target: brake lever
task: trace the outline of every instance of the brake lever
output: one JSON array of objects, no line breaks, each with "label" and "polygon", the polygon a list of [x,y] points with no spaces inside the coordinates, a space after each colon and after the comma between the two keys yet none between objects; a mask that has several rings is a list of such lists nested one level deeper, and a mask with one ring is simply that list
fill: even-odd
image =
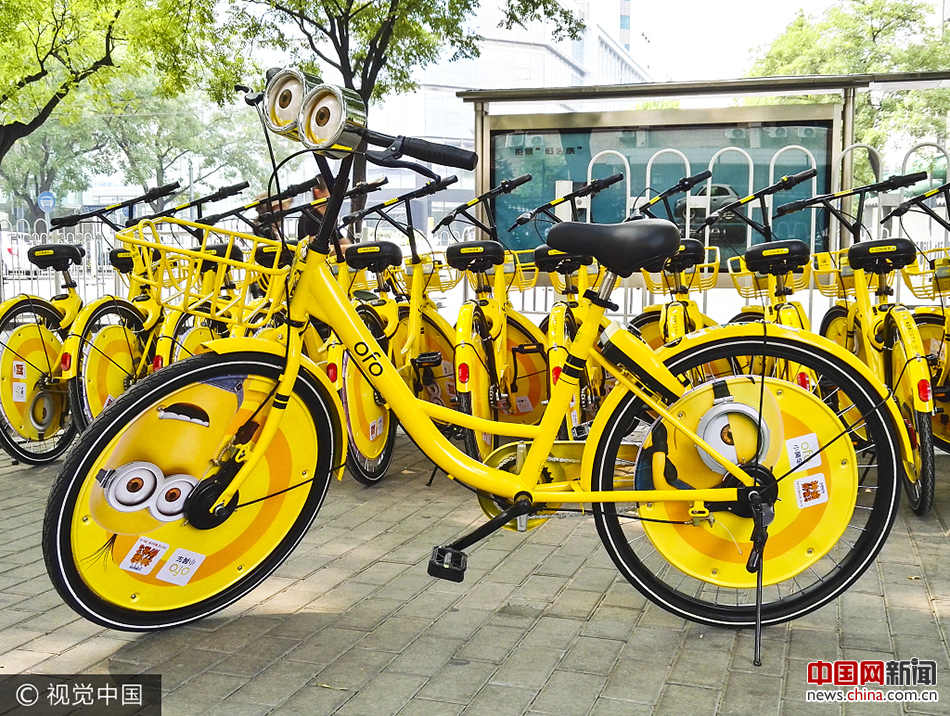
[{"label": "brake lever", "polygon": [[382,151],[374,151],[370,150],[366,151],[367,160],[376,165],[391,168],[404,168],[418,173],[435,182],[441,178],[430,169],[419,163],[398,158],[402,156],[392,152],[390,148]]}]

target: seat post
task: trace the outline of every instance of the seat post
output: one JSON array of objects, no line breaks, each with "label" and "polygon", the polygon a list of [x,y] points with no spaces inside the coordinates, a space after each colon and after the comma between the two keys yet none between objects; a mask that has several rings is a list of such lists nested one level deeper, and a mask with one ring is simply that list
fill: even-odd
[{"label": "seat post", "polygon": [[605,274],[599,290],[598,297],[600,300],[605,302],[609,301],[611,295],[615,287],[617,279],[617,274],[608,270]]}]

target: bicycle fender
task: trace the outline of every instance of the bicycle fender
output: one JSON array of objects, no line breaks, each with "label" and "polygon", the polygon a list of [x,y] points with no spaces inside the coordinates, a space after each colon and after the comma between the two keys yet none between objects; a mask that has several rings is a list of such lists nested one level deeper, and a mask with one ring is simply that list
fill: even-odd
[{"label": "bicycle fender", "polygon": [[[457,378],[459,371],[459,366],[464,363],[470,366],[478,363],[479,359],[474,346],[469,342],[474,333],[474,321],[476,306],[471,302],[466,302],[461,306],[455,328],[454,363],[454,370]],[[470,393],[471,391],[469,383],[456,380],[456,391],[460,393]]]},{"label": "bicycle fender", "polygon": [[77,374],[77,362],[75,358],[81,350],[80,340],[89,320],[96,310],[107,304],[120,304],[138,314],[144,320],[145,316],[135,305],[125,299],[114,296],[104,296],[90,303],[85,305],[71,325],[62,349],[62,355],[68,355],[72,358],[68,369],[62,371],[61,378],[65,380],[75,378]]},{"label": "bicycle fender", "polygon": [[[924,381],[930,382],[931,372],[924,351],[922,341],[911,310],[904,306],[898,305],[891,310],[890,316],[893,321],[898,337],[904,347],[905,353],[909,359],[906,368],[906,378],[912,386],[919,386]],[[911,391],[913,396],[914,410],[931,413],[934,407],[932,398],[923,401],[919,388]]]},{"label": "bicycle fender", "polygon": [[947,312],[947,310],[940,306],[917,306],[913,308],[913,315],[934,315],[943,318]]}]

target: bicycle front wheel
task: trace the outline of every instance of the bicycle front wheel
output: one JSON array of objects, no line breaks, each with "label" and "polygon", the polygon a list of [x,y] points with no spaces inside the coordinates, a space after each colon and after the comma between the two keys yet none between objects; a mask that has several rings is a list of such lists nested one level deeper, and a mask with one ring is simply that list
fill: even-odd
[{"label": "bicycle front wheel", "polygon": [[293,389],[283,419],[260,464],[241,486],[234,511],[218,526],[199,530],[184,520],[185,501],[205,476],[216,471],[213,462],[240,426],[246,423],[271,396],[282,367],[282,358],[268,354],[238,353],[221,355],[207,354],[182,361],[140,381],[96,418],[71,451],[51,491],[43,525],[43,549],[48,574],[63,600],[82,616],[98,624],[119,630],[144,631],[181,625],[205,617],[235,602],[272,574],[298,544],[314,520],[326,494],[331,474],[342,458],[340,417],[328,392],[319,380],[302,371]]},{"label": "bicycle front wheel", "polygon": [[[722,450],[733,444],[741,412],[760,415],[758,426],[762,450],[753,461],[763,494],[771,493],[775,514],[764,553],[763,623],[774,624],[796,618],[825,605],[850,587],[873,561],[893,524],[898,509],[900,464],[895,424],[882,405],[882,392],[849,363],[838,358],[823,345],[800,337],[751,335],[716,337],[714,333],[678,348],[666,361],[673,374],[689,379],[692,389],[669,409],[687,419],[719,411],[726,423],[707,422],[705,434],[711,439],[721,434]],[[744,569],[751,549],[752,518],[739,507],[710,512],[713,521],[691,522],[686,502],[642,504],[605,503],[592,505],[598,533],[614,563],[631,584],[663,609],[693,621],[720,626],[753,626],[754,620],[755,575]],[[595,454],[592,481],[593,490],[647,489],[656,485],[648,461],[634,465],[617,457],[622,447],[641,446],[643,457],[665,450],[666,481],[674,487],[712,488],[731,485],[707,466],[697,448],[648,414],[632,394],[621,396],[608,420]],[[866,438],[856,449],[853,437],[859,425],[844,423],[816,385],[809,390],[776,373],[791,364],[812,370],[824,387],[835,386],[838,404],[857,413]],[[714,403],[712,389],[718,383],[718,392],[731,391],[734,397]],[[767,366],[774,373],[749,375],[748,365]],[[642,522],[637,517],[650,517],[660,522]]]}]

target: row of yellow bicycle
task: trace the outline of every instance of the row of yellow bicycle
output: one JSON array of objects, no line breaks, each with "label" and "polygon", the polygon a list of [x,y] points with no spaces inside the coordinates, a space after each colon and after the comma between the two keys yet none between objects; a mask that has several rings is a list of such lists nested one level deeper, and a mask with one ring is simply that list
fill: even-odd
[{"label": "row of yellow bicycle", "polygon": [[[758,663],[761,627],[796,618],[830,602],[853,584],[880,551],[898,510],[901,482],[919,496],[922,427],[907,422],[898,392],[912,368],[884,374],[843,345],[803,330],[803,312],[782,307],[812,259],[790,242],[768,242],[746,254],[741,273],[768,292],[759,319],[709,326],[688,296],[694,284],[706,288],[719,263],[667,221],[649,216],[657,203],[703,179],[687,178],[621,225],[557,222],[528,262],[499,245],[491,211],[492,199],[529,179],[512,179],[452,212],[486,231],[486,240],[453,244],[442,257],[419,252],[408,201],[449,184],[417,161],[472,170],[479,157],[466,150],[369,130],[359,96],[288,70],[270,73],[265,91],[247,96],[273,130],[318,155],[329,190],[316,237],[292,244],[279,231],[260,237],[166,217],[144,221],[118,234],[140,284],[153,288],[164,313],[188,315],[208,338],[188,357],[158,367],[111,401],[75,444],[53,485],[43,533],[47,569],[62,598],[83,617],[118,630],[150,630],[188,623],[225,608],[257,586],[288,557],[317,517],[332,478],[348,465],[356,478],[373,483],[386,472],[397,422],[437,468],[474,491],[487,515],[485,524],[449,543],[433,546],[428,574],[461,582],[468,564],[465,549],[499,529],[535,529],[553,516],[592,516],[605,548],[630,585],[673,614],[706,624],[755,628]],[[877,310],[887,326],[900,314],[857,297],[875,275],[884,286],[904,256],[903,243],[892,241],[835,258],[839,282],[856,285],[853,323],[877,342]],[[420,189],[340,218],[346,194],[369,190],[348,180],[357,153],[379,166],[409,166],[430,179]],[[631,330],[610,319],[620,281],[642,271],[671,290],[671,299]],[[539,271],[548,274],[560,294],[542,328],[515,312],[508,292],[533,285]],[[340,251],[341,227],[373,216],[397,226],[408,240],[408,257],[392,242],[360,242]],[[432,293],[469,280],[472,292],[453,325],[438,313]],[[612,176],[550,202],[518,220],[556,219],[553,206],[605,189]],[[748,204],[804,180],[796,175],[740,201]],[[922,413],[933,398],[920,382],[909,402]],[[195,230],[188,247],[165,239],[186,228]],[[389,210],[402,202],[408,219],[396,222]],[[895,345],[880,339],[892,367]],[[906,367],[920,362],[902,346]]]}]

